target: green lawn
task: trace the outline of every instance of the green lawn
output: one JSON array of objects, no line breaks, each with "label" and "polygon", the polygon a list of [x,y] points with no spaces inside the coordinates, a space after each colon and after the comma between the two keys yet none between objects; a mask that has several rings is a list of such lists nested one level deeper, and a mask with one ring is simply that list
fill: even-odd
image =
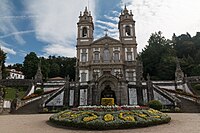
[{"label": "green lawn", "polygon": [[[16,92],[16,88],[12,88],[9,87],[5,88],[5,100],[13,100],[15,98]],[[24,96],[25,92],[23,89],[18,89],[20,90],[19,93],[19,97],[20,99]]]},{"label": "green lawn", "polygon": [[191,83],[192,87],[196,93],[200,96],[200,89],[198,89],[194,86],[198,84],[192,84]]}]

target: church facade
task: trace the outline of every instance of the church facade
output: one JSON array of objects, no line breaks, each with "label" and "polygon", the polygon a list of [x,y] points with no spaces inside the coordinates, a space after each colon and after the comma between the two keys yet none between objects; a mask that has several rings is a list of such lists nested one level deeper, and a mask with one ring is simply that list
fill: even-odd
[{"label": "church facade", "polygon": [[115,102],[119,105],[137,104],[137,97],[131,102],[130,93],[136,95],[136,90],[132,91],[128,88],[128,86],[137,84],[138,75],[139,67],[137,60],[137,47],[135,31],[135,23],[132,12],[127,10],[126,6],[119,16],[118,30],[119,28],[119,40],[113,38],[108,36],[107,33],[102,37],[96,40],[95,41],[93,36],[94,26],[93,19],[86,7],[84,12],[80,14],[78,23],[77,24],[78,28],[77,41],[77,73],[76,77],[78,82],[80,82],[80,98],[85,100],[79,102],[80,105],[99,105],[102,97],[101,93],[105,90],[106,86],[110,86],[111,89],[116,97]]}]

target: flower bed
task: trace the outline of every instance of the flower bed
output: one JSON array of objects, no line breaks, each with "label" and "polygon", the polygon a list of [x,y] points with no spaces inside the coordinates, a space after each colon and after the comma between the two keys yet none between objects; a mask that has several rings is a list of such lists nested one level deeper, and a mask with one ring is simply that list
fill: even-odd
[{"label": "flower bed", "polygon": [[168,123],[171,119],[169,116],[156,110],[152,109],[145,108],[141,109],[125,110],[121,108],[120,110],[107,110],[105,106],[104,110],[97,111],[93,110],[66,110],[53,115],[49,118],[50,122],[52,122],[58,125],[63,125],[61,126],[80,128],[97,130],[116,129],[132,128],[149,126],[154,125],[165,123]]}]

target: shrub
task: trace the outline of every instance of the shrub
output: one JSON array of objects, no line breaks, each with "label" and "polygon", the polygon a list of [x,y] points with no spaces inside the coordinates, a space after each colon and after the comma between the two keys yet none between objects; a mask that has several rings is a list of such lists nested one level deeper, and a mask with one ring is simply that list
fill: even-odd
[{"label": "shrub", "polygon": [[34,91],[34,94],[38,94],[39,95],[43,93],[45,91],[42,89],[38,89]]},{"label": "shrub", "polygon": [[200,84],[197,84],[193,87],[197,90],[200,90]]},{"label": "shrub", "polygon": [[176,112],[180,112],[181,110],[179,107],[175,107],[174,111]]},{"label": "shrub", "polygon": [[149,107],[157,110],[161,110],[163,106],[162,103],[158,100],[151,100],[153,101],[149,101],[148,105]]}]

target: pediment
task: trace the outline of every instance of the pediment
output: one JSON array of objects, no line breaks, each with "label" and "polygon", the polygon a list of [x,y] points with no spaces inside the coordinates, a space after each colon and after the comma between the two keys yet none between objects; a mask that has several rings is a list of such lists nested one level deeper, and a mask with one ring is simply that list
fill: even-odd
[{"label": "pediment", "polygon": [[94,41],[91,45],[102,45],[103,43],[103,45],[107,43],[110,44],[120,44],[122,43],[118,40],[108,36],[105,36],[101,38]]}]

